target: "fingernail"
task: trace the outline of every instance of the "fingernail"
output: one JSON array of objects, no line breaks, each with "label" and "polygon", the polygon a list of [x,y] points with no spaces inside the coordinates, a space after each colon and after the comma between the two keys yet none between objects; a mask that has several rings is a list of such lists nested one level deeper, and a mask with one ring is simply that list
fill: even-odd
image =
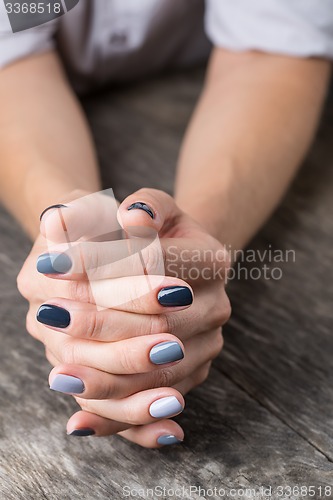
[{"label": "fingernail", "polygon": [[138,209],[143,210],[153,219],[154,219],[154,213],[152,209],[146,204],[143,202],[136,202],[129,206],[127,210],[129,211],[134,209]]},{"label": "fingernail", "polygon": [[157,443],[163,445],[167,445],[178,444],[182,442],[183,441],[179,439],[175,436],[173,435],[161,435],[163,436],[159,436],[157,440]]},{"label": "fingernail", "polygon": [[93,429],[89,428],[82,428],[80,429],[76,429],[67,434],[71,436],[90,436],[95,434],[95,432]]},{"label": "fingernail", "polygon": [[49,211],[50,210],[60,208],[67,208],[66,205],[60,204],[54,204],[56,205],[52,205],[48,207],[41,213],[40,217],[40,221],[41,221],[45,213]]},{"label": "fingernail", "polygon": [[80,378],[68,375],[62,374],[57,374],[50,384],[50,389],[56,391],[69,394],[80,394],[84,392],[85,388],[83,381]]},{"label": "fingernail", "polygon": [[47,253],[39,256],[37,262],[37,269],[39,273],[46,274],[65,274],[70,270],[72,266],[72,262],[69,256],[63,253],[59,254],[53,253]]},{"label": "fingernail", "polygon": [[167,307],[184,306],[192,304],[193,300],[192,293],[190,289],[186,287],[176,286],[172,286],[163,288],[159,291],[157,298],[160,305]]},{"label": "fingernail", "polygon": [[178,414],[183,411],[183,407],[175,396],[168,396],[170,397],[165,397],[157,400],[151,404],[149,408],[149,412],[152,417],[159,418],[166,418]]},{"label": "fingernail", "polygon": [[184,358],[184,354],[182,349],[180,345],[175,341],[166,341],[168,342],[163,342],[156,345],[151,349],[149,354],[150,360],[153,364],[159,365],[174,362],[180,360]]},{"label": "fingernail", "polygon": [[69,326],[71,320],[70,313],[65,309],[57,306],[45,304],[40,306],[37,312],[36,319],[41,323],[50,326],[60,328],[65,328]]}]

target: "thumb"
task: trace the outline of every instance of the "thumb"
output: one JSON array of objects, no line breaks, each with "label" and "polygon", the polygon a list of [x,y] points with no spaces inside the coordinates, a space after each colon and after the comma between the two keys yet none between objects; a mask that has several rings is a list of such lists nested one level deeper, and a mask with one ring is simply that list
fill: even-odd
[{"label": "thumb", "polygon": [[143,226],[154,230],[162,235],[174,225],[182,214],[174,200],[170,195],[162,191],[154,189],[145,188],[137,191],[126,198],[119,207],[117,217],[120,224],[124,230],[131,227]]}]

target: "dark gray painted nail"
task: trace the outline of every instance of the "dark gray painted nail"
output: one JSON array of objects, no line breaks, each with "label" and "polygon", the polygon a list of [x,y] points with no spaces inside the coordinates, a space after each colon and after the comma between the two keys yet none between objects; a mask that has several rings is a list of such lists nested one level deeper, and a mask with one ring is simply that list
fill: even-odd
[{"label": "dark gray painted nail", "polygon": [[47,253],[39,256],[37,262],[37,269],[39,273],[46,274],[65,274],[70,270],[72,266],[72,262],[70,258],[67,254],[63,253],[59,254],[53,253]]},{"label": "dark gray painted nail", "polygon": [[80,378],[68,375],[62,374],[57,374],[50,385],[50,389],[56,391],[69,394],[80,394],[84,392],[85,388],[83,381]]},{"label": "dark gray painted nail", "polygon": [[65,328],[69,326],[71,320],[70,313],[65,309],[54,305],[44,304],[38,309],[36,319],[41,323],[50,326],[60,328]]},{"label": "dark gray painted nail", "polygon": [[153,220],[154,218],[154,213],[152,209],[146,204],[143,202],[136,202],[129,206],[127,210],[131,210],[136,209],[144,210]]},{"label": "dark gray painted nail", "polygon": [[178,439],[176,436],[172,435],[162,435],[157,439],[157,443],[163,445],[167,445],[178,444],[182,442],[182,440]]},{"label": "dark gray painted nail", "polygon": [[89,428],[82,428],[80,429],[76,429],[69,433],[68,434],[68,435],[73,436],[90,436],[95,434],[95,432],[93,429]]},{"label": "dark gray painted nail", "polygon": [[162,306],[167,307],[186,306],[192,304],[193,300],[192,292],[188,287],[173,286],[162,288],[159,292],[157,297],[159,302]]},{"label": "dark gray painted nail", "polygon": [[57,204],[50,206],[45,209],[41,214],[40,217],[40,221],[41,221],[43,217],[46,212],[52,209],[63,208],[67,208],[66,205],[60,204]]},{"label": "dark gray painted nail", "polygon": [[180,360],[184,358],[184,354],[182,349],[180,345],[175,341],[167,341],[158,344],[153,347],[150,351],[149,357],[151,362],[158,365],[174,362]]}]

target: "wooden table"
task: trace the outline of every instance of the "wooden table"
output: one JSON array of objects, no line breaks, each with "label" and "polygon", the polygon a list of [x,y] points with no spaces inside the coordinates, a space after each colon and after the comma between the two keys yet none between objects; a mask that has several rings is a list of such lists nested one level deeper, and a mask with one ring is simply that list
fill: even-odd
[{"label": "wooden table", "polygon": [[[191,487],[228,489],[288,486],[315,486],[315,495],[311,496],[311,490],[302,498],[333,498],[333,275],[332,271],[333,197],[333,103],[329,101],[316,142],[301,171],[281,206],[249,247],[261,253],[266,249],[295,250],[295,260],[277,264],[283,274],[281,279],[240,279],[231,281],[229,291],[233,307],[233,316],[224,330],[225,348],[214,364],[207,382],[187,396],[187,407],[179,420],[187,431],[184,445],[156,450],[143,449],[118,438],[75,438],[66,436],[65,427],[67,419],[78,408],[72,398],[49,390],[47,380],[50,367],[45,359],[42,346],[25,333],[26,304],[16,292],[15,278],[29,250],[30,244],[19,228],[4,211],[0,212],[0,252],[1,276],[0,329],[1,339],[0,362],[0,481],[0,498],[8,500],[69,499],[125,499],[123,488],[185,487],[183,498],[204,498]],[[202,71],[197,70],[182,74],[172,75],[123,89],[114,89],[86,100],[85,105],[93,128],[102,168],[105,187],[113,187],[119,199],[142,186],[158,187],[171,192],[174,169],[181,138],[202,84]],[[208,491],[205,498],[224,498],[218,495]],[[248,274],[256,264],[247,263]],[[283,498],[276,491],[270,498]],[[301,498],[295,489],[293,498]],[[163,498],[172,498],[171,492]]]}]

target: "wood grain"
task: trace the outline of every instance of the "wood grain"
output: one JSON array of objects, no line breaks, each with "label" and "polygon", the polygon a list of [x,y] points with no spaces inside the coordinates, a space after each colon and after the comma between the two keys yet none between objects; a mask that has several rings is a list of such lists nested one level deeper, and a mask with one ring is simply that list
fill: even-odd
[{"label": "wood grain", "polygon": [[[144,450],[117,437],[93,439],[68,438],[65,432],[66,420],[78,408],[71,398],[49,391],[47,381],[50,366],[44,358],[43,347],[25,333],[26,305],[16,292],[15,278],[31,246],[15,223],[4,211],[0,211],[0,262],[1,268],[0,301],[0,498],[8,500],[69,499],[121,499],[124,485],[139,489],[157,486],[176,487],[195,485],[207,488],[227,488],[287,485],[333,485],[333,307],[332,244],[333,222],[333,158],[332,125],[333,103],[329,100],[321,129],[304,166],[279,209],[251,244],[252,249],[295,249],[297,261],[280,264],[283,274],[282,280],[233,280],[229,286],[234,315],[225,329],[225,349],[216,361],[207,382],[187,396],[187,407],[180,419],[187,433],[183,446],[158,450]],[[143,186],[158,187],[171,192],[175,165],[181,138],[202,84],[203,71],[195,70],[184,74],[176,74],[122,89],[114,88],[86,100],[85,107],[93,129],[106,187],[113,187],[118,199]],[[198,493],[190,498],[200,498]]]}]

